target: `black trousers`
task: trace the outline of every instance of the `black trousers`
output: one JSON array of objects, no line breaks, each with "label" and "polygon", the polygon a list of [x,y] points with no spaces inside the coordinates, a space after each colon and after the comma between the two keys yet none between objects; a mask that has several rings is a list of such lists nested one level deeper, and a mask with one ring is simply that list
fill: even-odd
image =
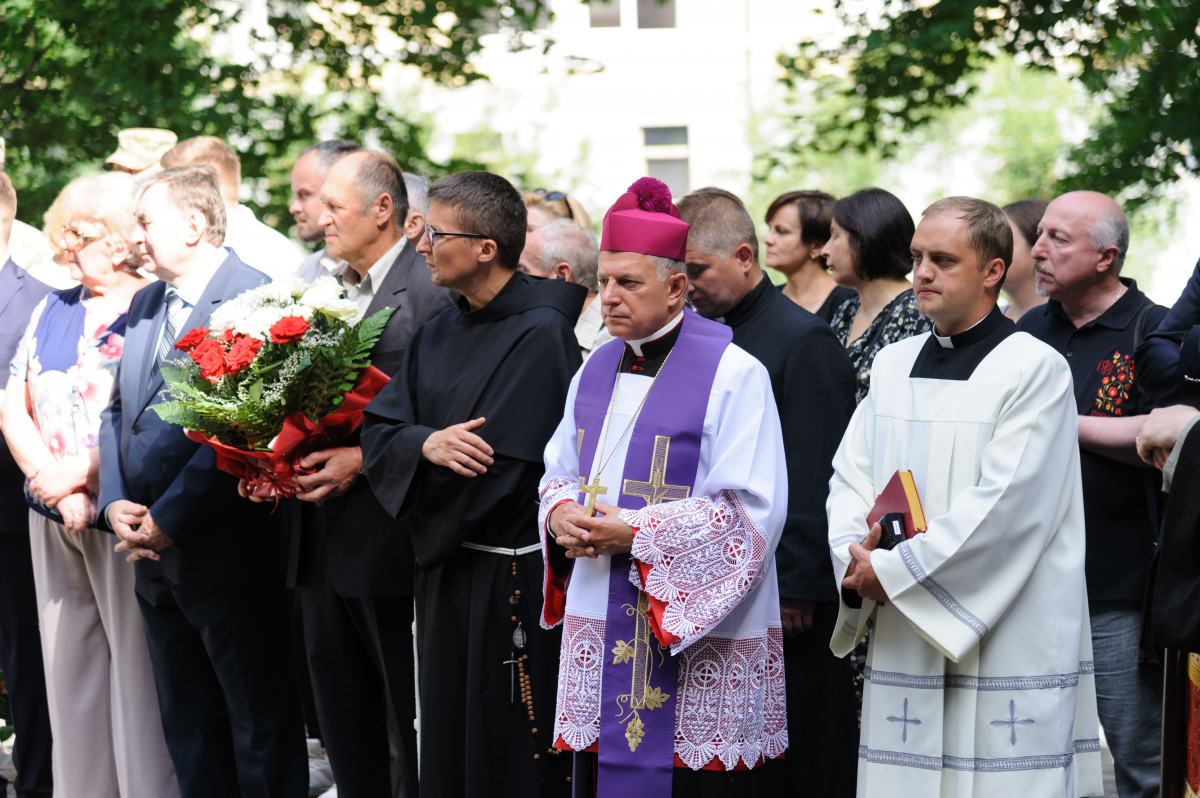
[{"label": "black trousers", "polygon": [[137,588],[155,677],[167,746],[177,773],[183,798],[305,798],[309,790],[304,730],[291,651],[288,592],[282,587],[180,587],[163,579],[138,579]]},{"label": "black trousers", "polygon": [[28,529],[22,534],[0,534],[0,666],[10,701],[10,707],[16,734],[13,756],[17,774],[14,786],[18,797],[47,798],[52,795],[52,739],[48,708]]},{"label": "black trousers", "polygon": [[838,615],[838,603],[817,603],[812,626],[806,633],[783,639],[789,745],[784,760],[788,790],[780,794],[796,798],[853,798],[856,792],[859,732],[854,677],[849,658],[838,658],[828,649]]},{"label": "black trousers", "polygon": [[413,600],[411,596],[347,597],[337,594],[329,575],[323,536],[316,544],[296,592],[300,594],[309,667],[321,732],[340,798],[385,798],[392,795],[390,755],[387,728],[389,712],[398,736],[401,777],[405,798],[418,797],[415,692],[413,666]]}]

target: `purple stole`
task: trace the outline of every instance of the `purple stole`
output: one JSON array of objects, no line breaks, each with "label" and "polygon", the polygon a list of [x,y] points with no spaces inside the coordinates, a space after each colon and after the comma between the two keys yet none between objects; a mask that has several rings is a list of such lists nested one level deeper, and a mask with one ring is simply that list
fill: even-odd
[{"label": "purple stole", "polygon": [[[629,581],[631,556],[623,553],[611,558],[601,693],[601,716],[598,749],[597,798],[625,798],[633,794],[666,798],[671,795],[673,768],[678,661],[657,642],[646,619],[647,597]],[[644,403],[632,429],[620,486],[611,486],[601,499],[626,510],[689,497],[696,479],[705,414],[717,366],[732,337],[732,329],[685,309],[676,343]],[[591,483],[591,468],[603,431],[625,343],[616,339],[597,350],[585,365],[577,391],[574,413],[580,436],[579,453],[580,471]],[[580,502],[586,504],[587,495],[580,492]]]}]

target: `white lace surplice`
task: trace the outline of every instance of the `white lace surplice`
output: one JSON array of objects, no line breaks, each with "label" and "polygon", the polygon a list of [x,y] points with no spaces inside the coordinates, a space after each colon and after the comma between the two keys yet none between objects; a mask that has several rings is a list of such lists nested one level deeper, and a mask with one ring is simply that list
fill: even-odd
[{"label": "white lace surplice", "polygon": [[[637,529],[632,556],[650,568],[645,591],[666,604],[660,626],[678,639],[670,649],[679,658],[675,752],[687,766],[698,770],[716,759],[727,769],[779,756],[787,746],[781,630],[774,553],[786,517],[787,485],[782,436],[768,374],[758,361],[739,348],[729,344],[720,361],[708,401],[695,486],[689,498],[639,510],[622,510],[621,518]],[[601,674],[605,657],[605,625],[611,557],[575,560],[567,584],[555,732],[572,750],[583,751],[598,740],[601,705]],[[548,512],[560,502],[577,500],[580,474],[574,405],[580,374],[576,374],[568,395],[565,417],[545,450],[547,472],[541,483],[541,529],[545,532]],[[600,483],[609,490],[597,500],[616,504],[631,432],[618,440],[652,382],[648,377],[623,373],[611,420]],[[542,625],[549,628],[560,622],[550,600],[543,614]],[[583,475],[589,478],[600,465],[601,447],[598,443],[594,464]],[[547,598],[554,598],[547,558]],[[640,584],[632,567],[630,581]]]},{"label": "white lace surplice", "polygon": [[831,647],[840,656],[852,650],[874,619],[862,713],[858,795],[871,798],[938,796],[942,798],[1065,798],[1101,794],[1098,727],[1084,571],[1084,523],[1075,406],[1070,371],[1060,355],[1024,332],[1007,337],[982,361],[968,381],[908,378],[927,333],[885,348],[874,361],[871,390],[854,415],[836,457],[827,508],[835,574],[841,580],[850,562],[849,544],[867,536],[865,517],[880,491],[896,470],[912,470],[929,529],[893,550],[873,552],[871,563],[890,599],[882,608],[867,600],[860,611],[843,604]]}]

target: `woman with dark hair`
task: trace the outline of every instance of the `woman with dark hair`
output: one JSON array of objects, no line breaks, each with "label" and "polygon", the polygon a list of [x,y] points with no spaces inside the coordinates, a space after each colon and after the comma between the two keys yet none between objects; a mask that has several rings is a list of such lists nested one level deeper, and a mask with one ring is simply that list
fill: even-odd
[{"label": "woman with dark hair", "polygon": [[915,228],[911,216],[898,198],[883,189],[867,187],[838,201],[834,207],[829,240],[821,251],[834,280],[840,285],[854,290],[856,294],[833,311],[831,325],[848,352],[856,371],[856,401],[861,402],[869,388],[871,370],[875,356],[884,346],[931,329],[933,323],[919,314],[908,275],[912,268],[910,247]]},{"label": "woman with dark hair", "polygon": [[783,273],[788,278],[782,293],[797,304],[830,323],[834,310],[854,295],[854,290],[838,285],[828,272],[820,252],[830,237],[830,224],[836,199],[831,195],[817,191],[793,191],[781,195],[772,202],[766,214],[769,229],[764,241],[766,248],[766,265]]},{"label": "woman with dark hair", "polygon": [[1003,309],[1004,315],[1016,322],[1029,310],[1045,303],[1048,297],[1039,296],[1036,289],[1036,276],[1034,272],[1031,248],[1037,241],[1040,222],[1048,203],[1038,199],[1026,199],[1007,205],[1003,209],[1012,229],[1014,244],[1012,261],[1005,278],[1003,290],[1012,302]]}]

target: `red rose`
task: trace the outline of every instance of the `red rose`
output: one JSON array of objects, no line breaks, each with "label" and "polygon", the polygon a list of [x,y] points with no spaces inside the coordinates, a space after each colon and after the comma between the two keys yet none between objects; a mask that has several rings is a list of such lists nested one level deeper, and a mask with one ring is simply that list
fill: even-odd
[{"label": "red rose", "polygon": [[269,329],[270,338],[273,343],[280,344],[292,343],[300,339],[311,326],[307,321],[298,316],[289,316],[281,319]]},{"label": "red rose", "polygon": [[222,334],[222,340],[228,342],[233,341],[238,334],[234,328],[229,328]]},{"label": "red rose", "polygon": [[225,355],[224,360],[228,374],[234,374],[245,368],[252,363],[263,342],[250,336],[240,335],[236,339],[233,345]]},{"label": "red rose", "polygon": [[200,367],[202,376],[215,385],[226,373],[223,347],[217,340],[206,339],[200,342],[191,352],[190,356]]},{"label": "red rose", "polygon": [[181,351],[190,352],[208,335],[210,329],[203,327],[194,329],[186,334],[176,342],[174,348]]}]

